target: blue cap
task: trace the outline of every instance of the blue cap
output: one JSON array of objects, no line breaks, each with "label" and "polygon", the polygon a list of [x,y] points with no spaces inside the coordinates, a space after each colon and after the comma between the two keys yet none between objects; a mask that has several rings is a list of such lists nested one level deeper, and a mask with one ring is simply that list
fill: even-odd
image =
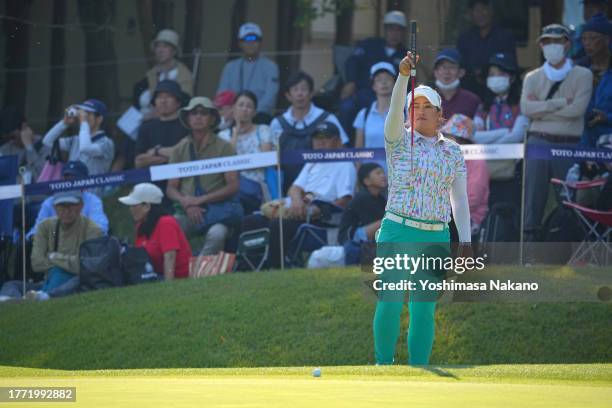
[{"label": "blue cap", "polygon": [[65,163],[62,169],[62,176],[87,177],[89,173],[87,166],[81,161],[70,161]]},{"label": "blue cap", "polygon": [[516,63],[512,55],[508,54],[500,53],[496,53],[491,56],[488,62],[489,66],[496,66],[507,72],[513,73],[517,72],[518,68]]},{"label": "blue cap", "polygon": [[461,66],[461,56],[458,50],[453,48],[447,48],[440,51],[437,55],[432,66],[436,67],[438,63],[444,60],[448,60]]},{"label": "blue cap", "polygon": [[96,99],[89,99],[84,102],[76,106],[83,110],[88,112],[92,112],[102,116],[106,116],[107,112],[107,108],[105,104],[101,101]]},{"label": "blue cap", "polygon": [[595,32],[600,33],[606,35],[612,34],[611,25],[606,16],[602,13],[597,13],[590,18],[583,26],[582,32]]},{"label": "blue cap", "polygon": [[315,137],[321,136],[332,137],[340,137],[340,131],[338,127],[334,123],[328,122],[324,122],[317,126],[315,131],[312,136]]}]

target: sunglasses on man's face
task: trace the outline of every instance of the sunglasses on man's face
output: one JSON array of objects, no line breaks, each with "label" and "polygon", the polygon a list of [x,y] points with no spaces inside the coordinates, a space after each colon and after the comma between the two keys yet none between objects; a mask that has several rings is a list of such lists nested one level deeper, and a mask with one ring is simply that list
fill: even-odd
[{"label": "sunglasses on man's face", "polygon": [[203,116],[209,115],[210,113],[210,111],[206,109],[195,109],[191,111],[190,110],[189,115],[194,116],[198,115]]}]

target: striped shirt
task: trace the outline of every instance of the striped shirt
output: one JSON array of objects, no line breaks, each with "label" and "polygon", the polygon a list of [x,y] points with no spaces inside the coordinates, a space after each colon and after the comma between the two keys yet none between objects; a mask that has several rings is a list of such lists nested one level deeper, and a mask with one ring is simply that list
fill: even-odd
[{"label": "striped shirt", "polygon": [[459,145],[439,134],[435,141],[414,131],[414,151],[412,169],[411,168],[411,145],[409,129],[404,129],[404,137],[394,142],[385,140],[386,153],[389,170],[389,197],[386,209],[400,215],[425,220],[449,222],[451,218],[450,192],[453,181],[458,177],[466,177],[466,166]]}]

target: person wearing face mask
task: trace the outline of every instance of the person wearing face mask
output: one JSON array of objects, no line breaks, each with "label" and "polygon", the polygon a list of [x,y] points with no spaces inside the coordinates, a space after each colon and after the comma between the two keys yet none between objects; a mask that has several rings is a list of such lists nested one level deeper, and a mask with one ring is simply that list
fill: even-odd
[{"label": "person wearing face mask", "polygon": [[[546,61],[542,66],[530,72],[525,76],[520,102],[521,112],[531,119],[526,142],[530,144],[557,146],[578,144],[584,127],[584,115],[591,96],[593,79],[591,71],[586,68],[573,65],[567,54],[571,45],[570,31],[561,24],[553,24],[543,28],[538,42]],[[548,161],[540,160],[527,160],[525,166],[524,232],[526,241],[535,241],[537,237],[548,197],[549,182],[552,177],[563,178],[572,164],[571,160],[556,159]]]},{"label": "person wearing face mask", "polygon": [[456,49],[448,48],[439,52],[434,61],[434,66],[435,88],[442,97],[442,110],[447,118],[455,114],[462,114],[473,119],[481,102],[480,98],[475,94],[462,88],[460,82],[466,71],[461,66],[461,55]]},{"label": "person wearing face mask", "polygon": [[[499,53],[492,56],[486,69],[487,76],[486,80],[488,91],[485,96],[483,105],[478,111],[474,121],[476,131],[473,138],[475,143],[484,144],[519,143],[523,141],[530,119],[521,114],[519,105],[521,89],[521,85],[518,79],[518,68],[513,58],[508,54]],[[487,162],[491,180],[489,202],[491,206],[500,202],[513,203],[518,212],[520,205],[520,175],[516,171],[516,160],[495,160]]]}]

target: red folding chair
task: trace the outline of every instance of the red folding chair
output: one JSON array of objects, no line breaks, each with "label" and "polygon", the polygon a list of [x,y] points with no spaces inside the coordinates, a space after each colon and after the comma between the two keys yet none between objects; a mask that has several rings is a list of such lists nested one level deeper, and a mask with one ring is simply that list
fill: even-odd
[{"label": "red folding chair", "polygon": [[576,191],[597,188],[602,188],[606,183],[606,179],[602,178],[591,181],[587,181],[567,182],[563,180],[553,178],[549,181],[554,185],[558,192],[558,199],[560,203],[573,211],[576,216],[580,221],[585,233],[583,240],[568,262],[568,264],[574,264],[589,263],[606,265],[612,252],[612,247],[610,244],[610,237],[612,234],[612,211],[601,211],[580,205],[573,201]]},{"label": "red folding chair", "polygon": [[572,264],[584,262],[592,263],[598,265],[607,265],[612,253],[612,244],[610,241],[612,234],[612,211],[601,211],[579,205],[565,200],[563,204],[574,211],[583,223],[587,232],[584,239],[568,263]]}]

